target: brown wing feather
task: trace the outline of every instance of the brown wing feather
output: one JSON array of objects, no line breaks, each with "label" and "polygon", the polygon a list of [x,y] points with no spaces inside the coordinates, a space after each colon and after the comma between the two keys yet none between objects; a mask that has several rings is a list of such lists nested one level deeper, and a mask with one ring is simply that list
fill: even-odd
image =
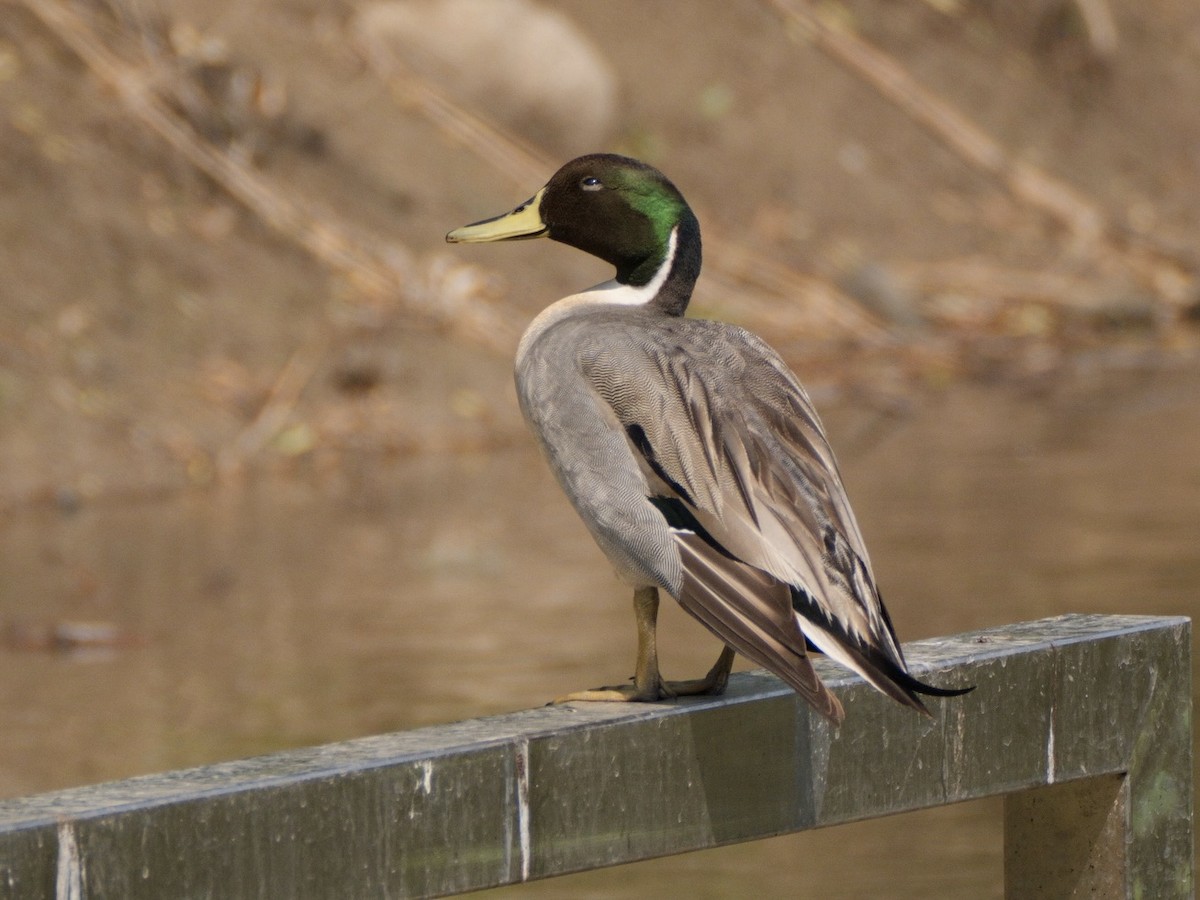
[{"label": "brown wing feather", "polygon": [[806,651],[803,637],[792,620],[791,628],[782,631],[777,609],[781,603],[787,604],[787,587],[760,570],[730,560],[695,534],[677,533],[677,540],[684,563],[683,587],[678,602],[690,613],[733,649],[782,678],[812,707],[836,725],[844,720],[844,711],[838,699],[828,691],[815,672]]}]

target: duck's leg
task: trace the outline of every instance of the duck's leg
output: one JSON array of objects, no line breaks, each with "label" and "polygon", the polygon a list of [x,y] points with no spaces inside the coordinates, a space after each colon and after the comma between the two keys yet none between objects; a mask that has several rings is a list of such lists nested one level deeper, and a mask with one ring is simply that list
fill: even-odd
[{"label": "duck's leg", "polygon": [[726,645],[718,659],[705,677],[695,680],[664,682],[659,671],[656,643],[656,622],[659,605],[658,590],[653,587],[635,588],[634,603],[638,635],[638,659],[633,684],[606,687],[576,692],[560,698],[554,702],[583,701],[607,701],[650,702],[669,697],[707,694],[718,695],[724,692],[735,656],[734,650]]},{"label": "duck's leg", "polygon": [[719,657],[705,677],[686,681],[672,681],[664,683],[664,693],[676,696],[703,695],[719,695],[725,692],[736,651],[725,645]]},{"label": "duck's leg", "polygon": [[601,701],[652,702],[674,694],[666,690],[659,671],[656,644],[656,622],[659,605],[658,590],[653,587],[640,587],[635,589],[633,600],[637,624],[638,642],[638,655],[634,683],[630,685],[611,686],[575,692],[557,699],[556,703],[575,701]]}]

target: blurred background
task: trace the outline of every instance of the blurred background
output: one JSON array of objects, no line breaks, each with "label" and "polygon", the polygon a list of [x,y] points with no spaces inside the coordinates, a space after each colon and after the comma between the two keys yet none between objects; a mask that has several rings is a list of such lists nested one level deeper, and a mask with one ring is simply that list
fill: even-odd
[{"label": "blurred background", "polygon": [[[779,349],[811,388],[829,431],[897,629],[904,641],[1075,611],[1191,615],[1200,602],[1200,7],[1190,0],[889,0],[638,2],[631,0],[251,0],[0,0],[0,796],[5,797],[534,706],[567,691],[626,678],[636,646],[629,598],[555,486],[521,424],[509,373],[517,335],[543,305],[609,275],[598,261],[552,243],[447,248],[446,230],[514,208],[569,157],[601,149],[633,154],[665,170],[695,207],[705,231],[705,268],[692,312],[749,326]],[[497,891],[505,896],[1001,897],[1001,804],[988,801]],[[663,666],[669,678],[700,675],[718,652],[708,633],[664,605]]]}]

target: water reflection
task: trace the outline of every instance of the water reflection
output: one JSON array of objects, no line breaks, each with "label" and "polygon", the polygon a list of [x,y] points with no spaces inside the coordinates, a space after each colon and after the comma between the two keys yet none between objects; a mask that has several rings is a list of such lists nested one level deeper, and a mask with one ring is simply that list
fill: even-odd
[{"label": "water reflection", "polygon": [[[353,477],[319,485],[286,482],[182,496],[168,502],[83,508],[71,514],[31,508],[0,524],[0,619],[10,630],[60,622],[111,621],[128,640],[122,646],[68,654],[6,646],[1,652],[0,796],[14,795],[537,705],[565,691],[629,676],[635,643],[628,598],[528,446],[493,455],[360,464]],[[1071,611],[1190,614],[1200,598],[1200,372],[1191,371],[1077,382],[1052,394],[1021,396],[1008,389],[962,388],[930,400],[911,418],[878,432],[863,411],[836,409],[826,415],[896,626],[905,640]],[[1000,896],[999,804],[983,802],[575,877],[570,881],[505,890],[510,895],[641,896],[686,892],[691,896]],[[716,643],[675,609],[664,607],[663,668],[672,678],[702,673],[716,656]]]}]

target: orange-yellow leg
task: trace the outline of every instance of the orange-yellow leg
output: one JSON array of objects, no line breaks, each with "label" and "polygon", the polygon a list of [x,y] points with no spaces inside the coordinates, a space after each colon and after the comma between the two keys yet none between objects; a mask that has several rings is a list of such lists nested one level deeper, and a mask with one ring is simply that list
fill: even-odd
[{"label": "orange-yellow leg", "polygon": [[685,681],[663,681],[658,664],[656,641],[656,623],[659,604],[658,590],[653,587],[640,587],[634,591],[634,605],[638,636],[638,656],[633,685],[610,686],[576,692],[557,699],[556,703],[575,701],[652,702],[670,697],[709,694],[717,695],[724,692],[735,655],[731,648],[725,647],[717,661],[704,678]]},{"label": "orange-yellow leg", "polygon": [[665,684],[666,690],[677,696],[704,695],[719,695],[724,693],[735,656],[735,651],[726,645],[717,660],[704,678],[682,681],[672,681]]}]

